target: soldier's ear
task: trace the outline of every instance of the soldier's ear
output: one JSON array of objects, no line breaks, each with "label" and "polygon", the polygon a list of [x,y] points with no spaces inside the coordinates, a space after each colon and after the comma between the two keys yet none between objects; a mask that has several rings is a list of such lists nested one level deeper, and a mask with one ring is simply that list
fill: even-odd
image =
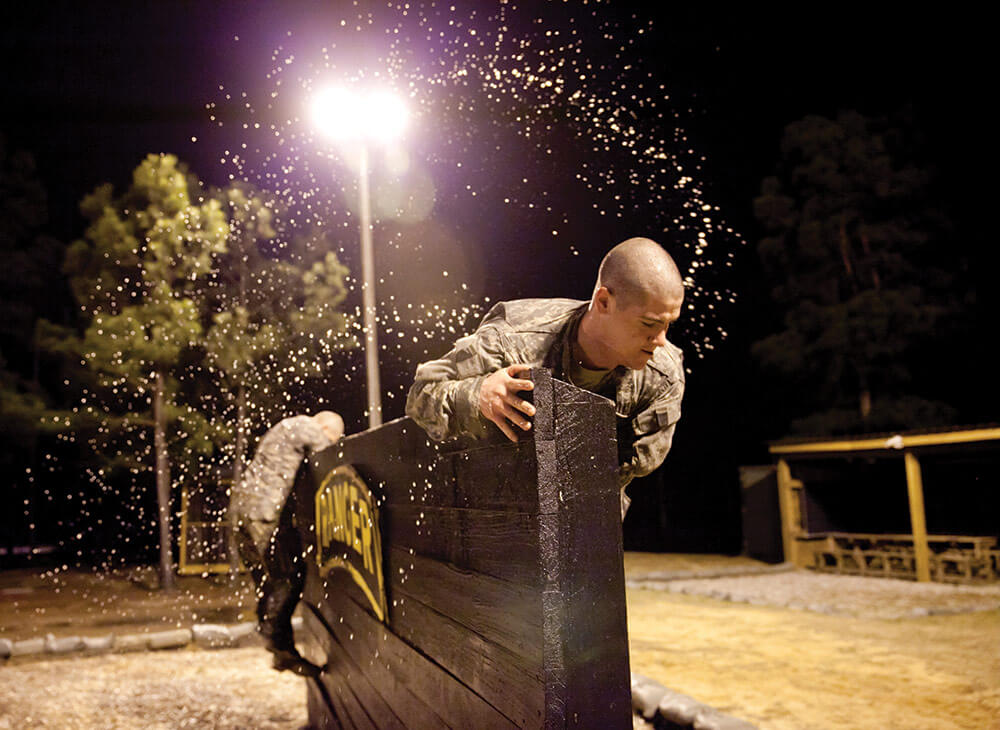
[{"label": "soldier's ear", "polygon": [[610,290],[605,286],[600,286],[595,291],[593,297],[593,304],[596,311],[602,314],[606,314],[610,311],[613,296]]}]

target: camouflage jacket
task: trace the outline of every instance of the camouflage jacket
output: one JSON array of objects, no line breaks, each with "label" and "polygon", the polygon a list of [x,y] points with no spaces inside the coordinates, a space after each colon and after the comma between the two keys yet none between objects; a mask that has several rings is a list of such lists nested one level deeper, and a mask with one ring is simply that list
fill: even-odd
[{"label": "camouflage jacket", "polygon": [[318,452],[333,444],[320,427],[309,416],[301,415],[284,419],[268,430],[262,438],[252,461],[231,494],[230,509],[233,518],[238,521],[248,520],[266,522],[277,522],[281,510],[292,488],[299,468],[303,460],[309,453]]},{"label": "camouflage jacket", "polygon": [[[528,299],[499,303],[490,310],[475,333],[458,340],[453,349],[441,358],[419,365],[406,403],[406,414],[423,427],[433,439],[442,440],[464,434],[483,436],[491,424],[481,416],[478,406],[478,393],[485,377],[500,368],[516,363],[551,369],[555,377],[569,381],[571,347],[579,322],[587,308],[587,302],[567,299]],[[618,366],[596,391],[614,400],[618,419],[619,483],[624,488],[634,477],[648,474],[662,463],[670,448],[676,424],[680,417],[685,380],[681,350],[669,342],[657,350],[641,372]]]}]

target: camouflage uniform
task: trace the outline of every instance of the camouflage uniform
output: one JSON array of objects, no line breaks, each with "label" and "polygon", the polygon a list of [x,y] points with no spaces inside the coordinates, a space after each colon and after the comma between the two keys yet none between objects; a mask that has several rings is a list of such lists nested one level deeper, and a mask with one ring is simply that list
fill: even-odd
[{"label": "camouflage uniform", "polygon": [[[443,357],[419,365],[406,404],[406,414],[423,427],[433,439],[441,440],[464,434],[484,436],[490,423],[479,412],[478,395],[484,378],[496,370],[516,363],[552,369],[554,376],[570,382],[572,347],[579,323],[587,309],[588,302],[568,299],[532,299],[498,303],[490,310],[474,334],[459,339],[452,350]],[[619,483],[622,489],[623,515],[628,503],[623,489],[634,477],[647,475],[662,463],[669,449],[680,414],[685,381],[681,350],[670,343],[657,349],[642,371],[617,366],[594,390],[615,401],[618,420]]]},{"label": "camouflage uniform", "polygon": [[301,415],[284,419],[267,431],[260,442],[253,460],[231,495],[230,510],[237,523],[242,522],[251,534],[257,549],[263,552],[277,526],[279,515],[293,486],[300,465],[309,452],[318,452],[330,446],[332,442],[310,416]]},{"label": "camouflage uniform", "polygon": [[291,626],[291,617],[300,598],[305,579],[302,544],[292,519],[293,509],[282,510],[290,495],[301,463],[310,453],[318,452],[333,444],[311,417],[302,415],[284,419],[267,431],[259,443],[254,459],[231,494],[230,515],[234,525],[234,538],[241,557],[253,576],[259,599],[257,609],[259,629],[267,641],[269,650],[279,649],[294,652],[294,641]]}]

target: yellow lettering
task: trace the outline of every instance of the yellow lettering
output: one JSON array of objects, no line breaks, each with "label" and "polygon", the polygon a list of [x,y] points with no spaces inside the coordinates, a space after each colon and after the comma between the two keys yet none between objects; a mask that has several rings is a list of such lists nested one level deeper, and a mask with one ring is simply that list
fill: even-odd
[{"label": "yellow lettering", "polygon": [[326,490],[324,489],[318,493],[316,503],[316,519],[317,539],[321,548],[325,547],[328,540],[326,533]]},{"label": "yellow lettering", "polygon": [[367,495],[354,484],[348,481],[340,481],[333,483],[327,483],[316,498],[316,520],[317,538],[322,552],[326,550],[332,542],[338,542],[351,549],[361,556],[364,569],[370,573],[378,573],[380,545],[375,544],[375,526]]},{"label": "yellow lettering", "polygon": [[[384,620],[385,604],[384,585],[381,564],[382,559],[373,497],[350,467],[336,469],[330,473],[315,497],[315,528],[319,551],[317,556],[320,566],[320,574],[324,576],[332,569],[345,570],[364,592],[379,618]],[[344,549],[349,549],[362,559],[347,556]]]},{"label": "yellow lettering", "polygon": [[333,492],[328,490],[325,497],[326,512],[325,517],[327,538],[325,543],[328,545],[336,539],[336,509],[335,496]]},{"label": "yellow lettering", "polygon": [[361,552],[361,539],[358,535],[358,530],[361,526],[358,519],[358,513],[356,503],[351,505],[352,509],[351,510],[351,547],[354,548],[354,552],[359,553]]},{"label": "yellow lettering", "polygon": [[370,518],[368,506],[366,502],[362,501],[359,504],[359,516],[362,527],[362,550],[361,552],[365,569],[370,572],[374,572],[374,562],[371,554],[372,542],[372,522]]},{"label": "yellow lettering", "polygon": [[319,521],[321,529],[321,535],[320,540],[324,548],[327,546],[332,538],[331,529],[331,516],[330,495],[328,490],[324,490],[322,494],[321,504],[322,510]]},{"label": "yellow lettering", "polygon": [[344,534],[338,534],[347,527],[347,520],[345,499],[346,485],[338,484],[335,488],[333,499],[334,503],[334,528],[335,534],[342,542],[344,539]]}]

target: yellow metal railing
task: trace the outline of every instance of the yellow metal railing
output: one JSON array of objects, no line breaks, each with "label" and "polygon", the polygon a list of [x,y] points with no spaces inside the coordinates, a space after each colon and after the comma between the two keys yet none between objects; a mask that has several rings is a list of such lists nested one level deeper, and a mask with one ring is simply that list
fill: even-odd
[{"label": "yellow metal railing", "polygon": [[[205,521],[201,520],[191,520],[189,516],[189,502],[187,488],[182,486],[181,497],[181,527],[179,545],[179,558],[178,573],[182,575],[225,574],[232,572],[240,572],[245,569],[234,548],[232,538],[232,523],[228,520]],[[192,543],[196,544],[196,554],[192,555]]]}]

